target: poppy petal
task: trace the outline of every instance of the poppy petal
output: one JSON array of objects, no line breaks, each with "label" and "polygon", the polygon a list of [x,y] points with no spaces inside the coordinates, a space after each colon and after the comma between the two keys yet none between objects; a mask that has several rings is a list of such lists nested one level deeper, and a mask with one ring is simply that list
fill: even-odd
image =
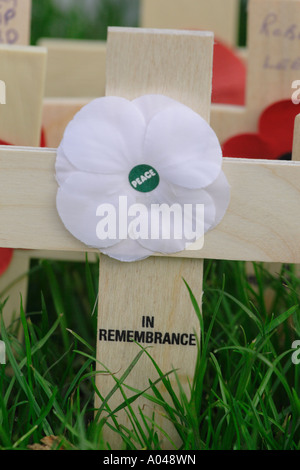
[{"label": "poppy petal", "polygon": [[0,145],[11,145],[11,144],[5,141],[0,139]]},{"label": "poppy petal", "polygon": [[129,238],[121,241],[113,246],[106,248],[101,250],[101,252],[113,258],[123,262],[131,262],[144,259],[149,257],[149,256],[153,255],[153,252],[142,246],[135,240]]},{"label": "poppy petal", "polygon": [[290,100],[282,100],[267,107],[261,115],[259,122],[259,135],[265,140],[269,142],[269,146],[273,147],[273,153],[277,155],[278,158],[283,155],[292,151],[293,143],[294,125],[295,117],[300,113],[300,109]]},{"label": "poppy petal", "polygon": [[118,97],[102,97],[94,100],[82,108],[67,125],[61,145],[64,155],[74,167],[81,171],[104,174],[111,174],[127,172],[140,162],[146,125],[144,118],[136,106],[126,99]]},{"label": "poppy petal", "polygon": [[223,157],[240,158],[267,159],[275,159],[277,158],[268,142],[264,141],[258,134],[250,133],[246,133],[244,134],[240,134],[228,139],[222,146],[223,152]]},{"label": "poppy petal", "polygon": [[238,105],[243,106],[245,103],[246,75],[246,67],[243,61],[228,47],[219,41],[216,41],[214,48],[213,74],[212,85],[212,103]]},{"label": "poppy petal", "polygon": [[10,264],[12,259],[13,253],[13,249],[7,248],[0,248],[0,275],[1,275],[6,271]]},{"label": "poppy petal", "polygon": [[178,106],[168,107],[153,117],[148,126],[145,138],[144,155],[145,161],[154,167],[162,178],[171,183],[191,189],[203,188],[212,183],[218,176],[221,170],[222,158],[222,151],[217,136],[207,122],[199,115],[187,107],[180,105]]}]

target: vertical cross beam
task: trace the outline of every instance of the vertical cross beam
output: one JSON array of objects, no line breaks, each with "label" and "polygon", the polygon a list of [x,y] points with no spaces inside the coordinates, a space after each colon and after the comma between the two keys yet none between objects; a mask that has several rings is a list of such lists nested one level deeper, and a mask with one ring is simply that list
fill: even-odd
[{"label": "vertical cross beam", "polygon": [[[134,331],[147,335],[151,339],[148,344],[144,341],[143,346],[151,346],[150,353],[165,373],[175,368],[182,384],[187,392],[189,381],[192,381],[197,353],[195,334],[199,335],[199,324],[184,283],[183,277],[190,286],[201,306],[203,265],[201,260],[194,260],[167,258],[150,258],[144,261],[124,265],[101,255],[100,266],[97,359],[114,374],[121,376],[141,349],[130,340]],[[110,28],[108,39],[107,85],[106,94],[120,96],[131,99],[147,93],[163,94],[178,100],[189,106],[209,121],[210,107],[213,37],[211,33],[144,30]],[[148,379],[154,380],[158,377],[149,359],[144,355],[136,366],[126,382],[136,389],[142,390],[148,387]],[[180,334],[181,344],[156,344],[152,341],[156,333]],[[112,376],[100,374],[97,379],[97,385],[102,396],[106,396],[115,384]],[[122,399],[117,392],[108,404],[113,410]],[[115,341],[116,334],[126,335],[125,341]],[[124,413],[121,422],[130,427]],[[168,430],[175,441],[174,431],[170,425]],[[148,411],[152,414],[153,406],[148,403]],[[146,400],[141,399],[138,404],[142,407]],[[175,378],[171,376],[170,380],[174,387]],[[99,371],[104,368],[99,364]]]}]

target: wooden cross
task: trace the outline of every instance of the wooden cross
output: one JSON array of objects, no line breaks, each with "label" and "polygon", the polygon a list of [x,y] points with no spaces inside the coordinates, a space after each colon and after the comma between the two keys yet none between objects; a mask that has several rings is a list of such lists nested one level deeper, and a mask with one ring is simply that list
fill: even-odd
[{"label": "wooden cross", "polygon": [[[46,62],[46,50],[40,47],[36,48],[29,47],[31,0],[12,0],[8,2],[0,2],[0,38],[1,42],[0,49],[0,79],[5,85],[5,105],[0,105],[0,124],[1,132],[0,139],[14,145],[31,146],[39,146],[40,142],[42,111],[42,101],[43,97]],[[13,256],[8,268],[0,277],[0,284],[1,300],[7,300],[3,310],[5,324],[10,325],[14,315],[18,315],[20,308],[20,294],[22,297],[24,308],[26,303],[28,279],[27,274],[29,270],[30,262],[29,252],[22,250],[14,250]]]},{"label": "wooden cross", "polygon": [[[191,339],[190,344],[178,345],[153,345],[149,351],[165,373],[175,367],[182,384],[188,389],[188,383],[193,377],[197,349],[194,345],[192,335],[199,334],[199,325],[182,278],[186,280],[201,306],[203,259],[255,260],[260,261],[300,262],[300,166],[297,162],[257,161],[225,159],[223,168],[231,187],[231,202],[227,213],[221,224],[205,237],[203,250],[186,251],[171,257],[154,256],[144,261],[123,264],[104,256],[100,256],[99,305],[97,359],[119,378],[140,350],[136,344],[105,341],[105,335],[99,336],[99,330],[152,331],[187,334]],[[209,119],[213,38],[211,33],[110,28],[108,37],[107,94],[121,96],[131,99],[146,93],[161,93],[177,99]],[[55,204],[57,188],[54,167],[57,153],[52,149],[34,149],[2,147],[0,151],[0,244],[9,247],[62,251],[88,251],[87,247],[74,238],[65,229],[57,213]],[[157,378],[150,360],[144,355],[125,382],[132,387],[141,390],[148,385],[148,378]],[[100,394],[105,398],[115,383],[110,374],[98,374],[97,385]],[[122,399],[115,394],[109,404],[112,410]],[[108,435],[112,448],[118,447],[113,436]],[[148,403],[144,409],[152,415],[153,407]],[[118,414],[118,420],[129,426],[128,422]],[[103,365],[97,364],[98,371],[103,370]],[[175,384],[175,379],[170,376],[170,380]],[[96,406],[101,405],[97,398]]]}]

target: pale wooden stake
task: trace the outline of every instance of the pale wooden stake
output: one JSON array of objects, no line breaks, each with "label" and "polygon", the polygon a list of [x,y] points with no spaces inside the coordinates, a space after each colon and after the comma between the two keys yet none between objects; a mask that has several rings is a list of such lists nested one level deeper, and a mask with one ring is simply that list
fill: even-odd
[{"label": "pale wooden stake", "polygon": [[239,4],[239,0],[210,0],[209,2],[206,0],[141,0],[141,26],[147,28],[195,29],[212,31],[218,39],[223,41],[230,46],[236,46],[238,34]]},{"label": "pale wooden stake", "polygon": [[15,145],[30,146],[39,146],[41,135],[42,104],[44,87],[46,60],[46,50],[42,48],[27,46],[12,46],[0,45],[1,65],[0,74],[2,79],[6,84],[6,104],[0,106],[0,119],[1,139]]},{"label": "pale wooden stake", "polygon": [[[0,77],[6,84],[6,104],[0,106],[0,119],[1,139],[14,145],[39,146],[41,129],[43,91],[45,75],[46,57],[45,49],[22,46],[0,45],[0,60],[1,64]],[[24,309],[26,305],[28,279],[27,274],[30,264],[29,252],[15,250],[9,267],[0,277],[0,286],[1,300],[8,299],[3,309],[3,317],[6,325],[10,325],[14,316],[18,317],[20,309],[20,296],[22,296]]]},{"label": "pale wooden stake", "polygon": [[50,39],[44,38],[38,41],[38,45],[46,47],[48,52],[46,84],[45,89],[45,98],[96,98],[105,94],[105,72],[106,50],[106,41],[100,41],[68,40]]},{"label": "pale wooden stake", "polygon": [[31,13],[31,0],[7,0],[0,3],[0,44],[19,45],[28,45],[30,41]]}]

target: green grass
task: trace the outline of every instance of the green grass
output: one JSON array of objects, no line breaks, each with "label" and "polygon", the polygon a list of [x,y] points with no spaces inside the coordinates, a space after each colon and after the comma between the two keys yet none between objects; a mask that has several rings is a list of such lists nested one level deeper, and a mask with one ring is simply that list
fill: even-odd
[{"label": "green grass", "polygon": [[[20,319],[5,327],[1,322],[1,339],[6,342],[7,364],[0,366],[0,449],[24,449],[50,435],[57,436],[56,446],[68,449],[108,449],[110,444],[104,440],[103,435],[109,413],[117,415],[119,410],[111,409],[111,398],[117,389],[121,390],[123,399],[118,408],[125,409],[131,423],[129,430],[119,425],[117,417],[113,421],[114,430],[122,437],[124,449],[159,449],[156,419],[144,416],[142,410],[134,411],[133,400],[142,394],[163,408],[182,440],[181,449],[196,450],[254,450],[295,450],[300,448],[300,366],[292,363],[292,342],[300,339],[300,314],[299,305],[300,281],[295,266],[283,266],[278,275],[272,276],[260,265],[255,265],[254,283],[249,281],[244,262],[205,262],[204,283],[203,316],[199,315],[199,308],[190,292],[192,302],[201,327],[197,362],[190,395],[186,396],[179,382],[176,389],[171,384],[176,377],[175,371],[161,371],[153,360],[153,367],[156,377],[147,390],[129,390],[127,380],[141,355],[150,353],[138,347],[135,361],[128,363],[125,372],[102,402],[95,421],[94,398],[98,391],[95,386],[96,319],[99,264],[58,262],[45,260],[32,262],[29,278],[28,302],[25,309],[20,302]],[[49,0],[33,0],[32,44],[40,37],[50,36],[93,39],[105,39],[107,25],[125,25],[125,1],[106,0],[99,4],[99,10],[92,20],[84,17],[75,9],[68,15],[59,11]],[[271,301],[265,302],[267,291],[273,293]],[[243,42],[244,27],[240,27],[240,41]],[[165,396],[161,396],[161,383],[165,390]],[[23,337],[21,342],[18,335],[21,329]],[[137,24],[137,16],[131,26]],[[100,368],[106,372],[104,363]]]},{"label": "green grass", "polygon": [[[299,380],[300,366],[292,363],[292,342],[300,337],[299,294],[299,280],[291,266],[282,268],[278,276],[272,276],[260,266],[256,265],[256,286],[248,281],[244,263],[228,262],[205,262],[203,317],[191,291],[191,298],[201,325],[201,334],[198,359],[190,396],[186,396],[179,382],[177,392],[171,384],[176,376],[175,371],[161,371],[153,360],[153,365],[157,378],[146,390],[130,390],[126,383],[135,364],[146,351],[138,347],[135,362],[131,363],[106,398],[102,397],[102,404],[94,420],[94,396],[98,391],[95,386],[95,366],[96,316],[98,264],[41,261],[33,263],[30,278],[29,302],[26,316],[21,305],[21,320],[7,328],[1,325],[2,338],[7,346],[7,364],[0,367],[0,449],[26,449],[28,445],[40,442],[45,435],[56,435],[64,448],[82,450],[110,448],[103,438],[102,431],[109,413],[117,416],[122,407],[126,410],[132,424],[130,430],[118,425],[118,418],[114,419],[113,427],[123,440],[124,449],[159,449],[156,422],[143,415],[142,410],[134,411],[133,401],[142,394],[163,407],[182,440],[181,449],[190,450],[295,450],[300,448],[300,415]],[[121,390],[124,397],[117,410],[110,409],[110,399],[117,389]],[[264,300],[263,288],[274,289],[273,304],[269,309]],[[23,328],[24,340],[20,342],[16,335],[17,323]],[[161,396],[161,382],[166,394]],[[106,372],[105,364],[99,368]]]},{"label": "green grass", "polygon": [[[74,39],[80,39],[103,40],[107,39],[107,26],[138,26],[139,14],[139,0],[103,0],[99,1],[95,13],[92,17],[82,14],[82,9],[78,7],[78,3],[69,11],[64,11],[56,6],[51,0],[32,0],[32,17],[31,42],[34,46],[40,37],[52,37]],[[128,16],[128,9],[132,13]]]}]

